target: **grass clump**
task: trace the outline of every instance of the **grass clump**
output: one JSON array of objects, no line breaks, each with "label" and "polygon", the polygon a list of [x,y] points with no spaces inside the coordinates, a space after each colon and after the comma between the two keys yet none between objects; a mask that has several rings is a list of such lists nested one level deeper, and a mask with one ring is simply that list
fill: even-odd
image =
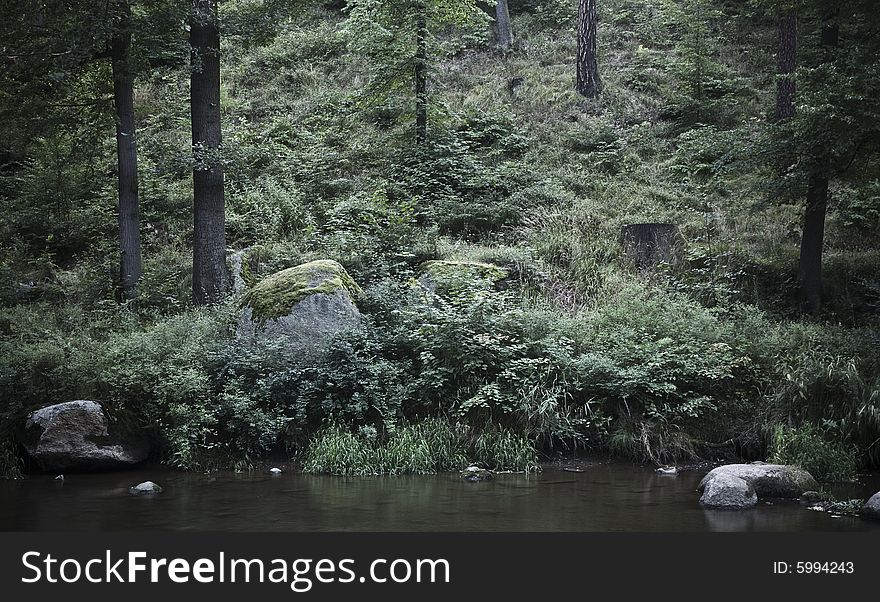
[{"label": "grass clump", "polygon": [[303,458],[303,472],[351,476],[389,474],[428,474],[457,471],[467,466],[469,456],[499,471],[532,472],[539,470],[535,447],[526,439],[507,430],[489,431],[477,435],[471,442],[468,428],[461,424],[438,418],[402,425],[382,439],[372,427],[363,427],[356,433],[338,423],[333,424],[318,433],[306,449]]},{"label": "grass clump", "polygon": [[797,465],[811,473],[819,481],[848,481],[854,478],[857,468],[857,454],[854,448],[838,443],[827,441],[817,427],[808,424],[795,428],[780,426],[775,430],[771,447],[770,461],[774,463]]}]

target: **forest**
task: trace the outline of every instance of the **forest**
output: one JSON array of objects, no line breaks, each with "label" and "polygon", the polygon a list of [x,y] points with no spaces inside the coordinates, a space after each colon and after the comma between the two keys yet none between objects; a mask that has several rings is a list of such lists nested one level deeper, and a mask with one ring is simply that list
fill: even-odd
[{"label": "forest", "polygon": [[151,459],[187,471],[248,470],[270,456],[294,459],[304,472],[355,475],[458,471],[476,461],[493,470],[531,472],[555,458],[592,453],[660,466],[714,460],[766,460],[805,467],[819,480],[842,481],[880,465],[880,16],[871,0],[190,0],[2,0],[0,27],[0,475],[13,479],[36,468],[28,454],[25,418],[38,407],[76,400],[99,401],[119,437],[146,439]]}]

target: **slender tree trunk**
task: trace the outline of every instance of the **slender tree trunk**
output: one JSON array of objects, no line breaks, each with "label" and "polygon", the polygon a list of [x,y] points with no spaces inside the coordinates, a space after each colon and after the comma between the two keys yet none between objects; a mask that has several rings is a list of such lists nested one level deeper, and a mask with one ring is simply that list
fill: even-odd
[{"label": "slender tree trunk", "polygon": [[588,98],[595,98],[602,92],[602,86],[597,63],[597,0],[579,0],[577,40],[577,92]]},{"label": "slender tree trunk", "polygon": [[[831,170],[831,153],[829,148],[823,147],[817,149],[816,160],[809,177],[805,213],[800,252],[799,275],[801,291],[802,309],[808,313],[816,313],[821,309],[822,295],[822,261],[824,242],[824,227],[828,200],[829,174]],[[823,17],[820,42],[825,52],[823,62],[830,62],[832,53],[838,44],[838,34],[837,11]]]},{"label": "slender tree trunk", "polygon": [[507,52],[513,47],[513,33],[509,13],[508,0],[497,0],[496,7],[496,17],[498,46],[503,52]]},{"label": "slender tree trunk", "polygon": [[427,34],[426,7],[422,3],[418,8],[418,14],[416,24],[415,88],[416,100],[416,144],[423,145],[427,138],[427,111],[428,107],[427,86]]},{"label": "slender tree trunk", "polygon": [[191,112],[194,165],[193,171],[194,193],[193,291],[196,304],[207,304],[219,301],[227,291],[229,278],[226,262],[224,176],[220,154],[221,146],[220,103],[220,39],[218,25],[218,0],[193,0],[193,12],[190,25],[191,63]]},{"label": "slender tree trunk", "polygon": [[139,210],[136,135],[133,94],[133,78],[130,62],[131,33],[129,27],[130,8],[127,1],[123,1],[123,18],[120,29],[111,42],[111,54],[114,94],[118,171],[118,215],[120,262],[120,279],[123,298],[131,299],[136,296],[138,283],[142,275],[142,262],[139,223]]},{"label": "slender tree trunk", "polygon": [[795,97],[796,85],[793,75],[796,67],[798,20],[796,12],[789,12],[779,17],[778,24],[778,48],[777,57],[778,73],[776,103],[776,121],[781,121],[792,118],[795,113],[794,101]]}]

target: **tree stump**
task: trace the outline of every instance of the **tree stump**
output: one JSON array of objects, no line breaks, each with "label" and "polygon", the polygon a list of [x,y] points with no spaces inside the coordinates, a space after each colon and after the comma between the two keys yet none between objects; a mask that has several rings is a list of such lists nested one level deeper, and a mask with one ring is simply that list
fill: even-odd
[{"label": "tree stump", "polygon": [[626,255],[638,269],[643,270],[653,268],[662,263],[673,264],[678,260],[683,249],[683,239],[677,226],[673,224],[663,223],[643,223],[626,225],[621,228],[621,244]]}]

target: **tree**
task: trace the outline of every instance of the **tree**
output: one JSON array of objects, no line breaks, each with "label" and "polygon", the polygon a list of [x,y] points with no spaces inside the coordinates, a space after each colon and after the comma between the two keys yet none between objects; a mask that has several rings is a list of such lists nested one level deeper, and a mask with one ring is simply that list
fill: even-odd
[{"label": "tree", "polygon": [[[800,252],[799,279],[803,310],[812,314],[820,310],[822,293],[822,262],[825,222],[828,202],[829,180],[831,169],[831,151],[827,146],[827,142],[820,142],[816,151],[815,159],[809,175]],[[823,63],[832,61],[832,53],[838,47],[839,29],[837,18],[839,13],[835,10],[823,14],[820,32],[820,45],[823,51]]]},{"label": "tree", "polygon": [[431,68],[434,44],[433,33],[451,25],[461,25],[487,16],[478,9],[474,0],[350,0],[346,29],[353,50],[366,57],[370,72],[369,83],[358,95],[361,108],[374,108],[380,105],[384,110],[393,109],[415,120],[414,139],[419,146],[426,141],[429,129]]},{"label": "tree", "polygon": [[194,222],[193,259],[193,294],[196,304],[207,304],[219,301],[228,289],[229,278],[226,260],[224,177],[221,155],[220,90],[220,38],[217,0],[192,0],[192,12],[190,18],[191,74],[191,92],[190,99],[192,127]]},{"label": "tree", "polygon": [[778,122],[794,117],[795,109],[794,104],[796,85],[793,77],[796,65],[797,54],[798,14],[792,10],[778,16],[777,37],[778,48],[777,55],[777,69],[778,73],[776,103],[776,118]]},{"label": "tree", "polygon": [[498,46],[503,52],[507,52],[512,48],[514,40],[509,11],[508,0],[497,0],[496,5],[496,14],[497,36]]},{"label": "tree", "polygon": [[578,93],[588,98],[595,98],[601,93],[603,85],[599,73],[597,61],[597,0],[579,0],[577,38],[577,89]]},{"label": "tree", "polygon": [[138,172],[134,107],[133,77],[130,54],[131,40],[131,8],[127,0],[122,0],[118,3],[120,11],[119,22],[111,41],[111,56],[115,112],[118,174],[118,210],[119,242],[121,262],[120,279],[124,298],[136,297],[136,288],[142,274],[142,263],[139,221]]}]

